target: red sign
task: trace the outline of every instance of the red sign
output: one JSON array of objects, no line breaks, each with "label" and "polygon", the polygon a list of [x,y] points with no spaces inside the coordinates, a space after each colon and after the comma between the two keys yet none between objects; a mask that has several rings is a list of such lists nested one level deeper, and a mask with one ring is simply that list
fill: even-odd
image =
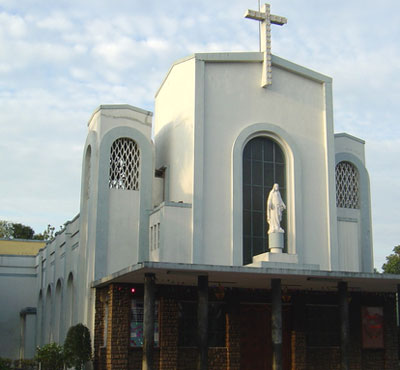
[{"label": "red sign", "polygon": [[383,329],[383,311],[382,307],[362,307],[362,332],[363,348],[373,348],[375,349],[384,348]]}]

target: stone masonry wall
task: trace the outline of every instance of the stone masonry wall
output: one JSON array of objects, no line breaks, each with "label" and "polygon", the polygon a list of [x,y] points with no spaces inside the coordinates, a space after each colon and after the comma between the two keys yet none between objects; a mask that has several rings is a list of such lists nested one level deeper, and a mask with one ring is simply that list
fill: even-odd
[{"label": "stone masonry wall", "polygon": [[104,307],[107,300],[108,294],[108,288],[96,288],[95,314],[94,342],[94,368],[98,370],[106,370],[106,348],[102,345],[104,345],[104,336],[103,338],[104,330],[104,319],[105,311]]},{"label": "stone masonry wall", "polygon": [[235,310],[228,313],[226,319],[226,332],[227,354],[227,370],[240,370],[240,320],[239,313]]},{"label": "stone masonry wall", "polygon": [[[390,294],[352,294],[349,299],[350,336],[349,370],[398,370],[398,347],[395,296]],[[131,295],[128,287],[121,285],[110,285],[109,287],[96,289],[96,302],[94,344],[94,370],[142,370],[142,348],[129,348],[130,316]],[[335,293],[321,294],[298,293],[292,302],[293,320],[291,324],[291,369],[302,370],[340,370],[340,347],[307,347],[307,332],[305,316],[306,304],[335,304],[336,298]],[[196,368],[198,353],[195,347],[178,347],[179,314],[178,303],[181,298],[174,295],[175,289],[171,287],[168,294],[159,294],[159,345],[154,352],[155,370],[192,370]],[[209,347],[209,370],[240,370],[241,319],[239,313],[237,297],[233,297],[228,306],[226,317],[226,347]],[[361,306],[382,306],[384,314],[384,337],[385,349],[362,349],[362,329]],[[104,344],[105,304],[108,304],[108,327],[106,348]]]},{"label": "stone masonry wall", "polygon": [[109,319],[107,345],[107,370],[122,370],[128,368],[129,331],[130,321],[130,299],[129,288],[123,285],[112,284],[109,288]]},{"label": "stone masonry wall", "polygon": [[160,346],[160,370],[171,370],[176,369],[178,349],[178,309],[176,300],[165,298],[164,297],[160,299],[159,310]]}]

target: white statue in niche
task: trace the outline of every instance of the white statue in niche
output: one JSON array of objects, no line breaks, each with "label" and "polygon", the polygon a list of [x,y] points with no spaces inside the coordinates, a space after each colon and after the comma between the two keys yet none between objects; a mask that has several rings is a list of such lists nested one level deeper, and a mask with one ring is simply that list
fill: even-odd
[{"label": "white statue in niche", "polygon": [[269,227],[268,234],[279,232],[280,233],[284,233],[284,230],[280,227],[280,223],[282,219],[282,212],[287,208],[283,201],[279,190],[279,186],[276,182],[269,194],[266,205],[267,220]]}]

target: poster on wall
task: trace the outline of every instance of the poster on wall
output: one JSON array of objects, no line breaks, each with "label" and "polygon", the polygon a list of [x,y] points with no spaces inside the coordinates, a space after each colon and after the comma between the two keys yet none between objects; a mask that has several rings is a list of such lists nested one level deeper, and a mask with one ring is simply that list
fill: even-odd
[{"label": "poster on wall", "polygon": [[384,348],[383,327],[383,307],[362,307],[362,334],[363,348],[370,349],[379,349]]},{"label": "poster on wall", "polygon": [[[130,334],[130,347],[142,347],[144,339],[143,325],[144,313],[144,304],[142,300],[132,299],[131,304],[131,311]],[[154,334],[154,345],[158,347],[159,341],[158,316],[158,300],[155,303],[155,311]]]}]

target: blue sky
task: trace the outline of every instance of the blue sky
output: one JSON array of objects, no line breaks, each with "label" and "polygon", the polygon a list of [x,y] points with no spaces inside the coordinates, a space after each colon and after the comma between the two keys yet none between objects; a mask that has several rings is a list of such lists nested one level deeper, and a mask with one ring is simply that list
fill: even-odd
[{"label": "blue sky", "polygon": [[[257,0],[172,1],[106,0],[66,1],[0,0],[0,166],[2,174],[0,184],[0,218],[31,225],[37,233],[43,231],[48,223],[58,227],[79,213],[81,160],[88,119],[99,104],[129,104],[153,111],[154,94],[173,61],[195,52],[214,51],[258,51],[258,22],[242,18],[246,8],[258,8]],[[400,243],[400,46],[400,3],[396,0],[306,0],[271,0],[271,13],[288,17],[288,25],[272,27],[272,51],[276,55],[333,77],[335,132],[346,132],[366,140],[366,157],[371,183],[375,266],[380,267],[394,246]]]}]

